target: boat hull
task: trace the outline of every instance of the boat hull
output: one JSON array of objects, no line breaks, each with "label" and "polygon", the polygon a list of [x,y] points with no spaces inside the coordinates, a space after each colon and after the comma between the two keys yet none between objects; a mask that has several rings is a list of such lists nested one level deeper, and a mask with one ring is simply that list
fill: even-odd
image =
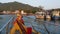
[{"label": "boat hull", "polygon": [[36,18],[39,19],[44,19],[44,16],[38,16],[37,14]]},{"label": "boat hull", "polygon": [[52,18],[55,20],[59,20],[60,18],[60,16],[53,16]]}]

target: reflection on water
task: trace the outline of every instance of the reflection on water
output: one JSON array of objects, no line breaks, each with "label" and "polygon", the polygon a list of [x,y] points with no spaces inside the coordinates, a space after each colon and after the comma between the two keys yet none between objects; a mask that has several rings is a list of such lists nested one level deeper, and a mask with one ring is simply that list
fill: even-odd
[{"label": "reflection on water", "polygon": [[34,17],[36,19],[31,18],[29,18],[33,16],[27,17],[26,16],[24,17],[23,18],[25,22],[25,24],[28,28],[28,26],[31,27],[38,32],[41,32],[43,34],[60,34],[60,21],[56,20],[54,21],[41,19],[37,19]]}]

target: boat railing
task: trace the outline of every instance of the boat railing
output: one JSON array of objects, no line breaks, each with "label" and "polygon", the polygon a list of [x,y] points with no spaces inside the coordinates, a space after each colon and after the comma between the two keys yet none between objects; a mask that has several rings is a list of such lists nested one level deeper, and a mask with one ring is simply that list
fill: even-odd
[{"label": "boat railing", "polygon": [[10,31],[13,26],[13,23],[15,19],[15,15],[14,17],[11,17],[9,21],[0,29],[0,34],[9,34]]}]

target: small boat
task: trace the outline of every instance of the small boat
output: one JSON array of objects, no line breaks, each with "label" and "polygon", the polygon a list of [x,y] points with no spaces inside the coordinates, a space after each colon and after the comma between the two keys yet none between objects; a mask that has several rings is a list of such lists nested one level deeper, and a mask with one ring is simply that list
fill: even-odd
[{"label": "small boat", "polygon": [[42,15],[36,15],[36,18],[39,19],[44,19],[44,16]]},{"label": "small boat", "polygon": [[59,20],[60,16],[53,16],[51,17],[55,20]]},{"label": "small boat", "polygon": [[44,12],[40,11],[42,12],[37,12],[35,16],[36,16],[36,18],[40,19],[44,19],[45,13],[46,12]]},{"label": "small boat", "polygon": [[46,18],[49,19],[51,18],[50,15],[46,15]]},{"label": "small boat", "polygon": [[46,15],[46,20],[51,20],[51,19],[50,15]]}]

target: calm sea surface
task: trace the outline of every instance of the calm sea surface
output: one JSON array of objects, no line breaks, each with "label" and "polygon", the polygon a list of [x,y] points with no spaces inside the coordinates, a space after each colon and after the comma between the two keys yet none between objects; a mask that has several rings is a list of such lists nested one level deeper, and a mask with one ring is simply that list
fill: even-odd
[{"label": "calm sea surface", "polygon": [[38,32],[41,32],[43,34],[60,34],[60,21],[57,20],[53,21],[46,20],[40,19],[36,19],[35,16],[25,16],[23,17],[24,21],[24,22],[27,27],[31,27]]},{"label": "calm sea surface", "polygon": [[11,19],[12,15],[0,15],[0,29]]}]

